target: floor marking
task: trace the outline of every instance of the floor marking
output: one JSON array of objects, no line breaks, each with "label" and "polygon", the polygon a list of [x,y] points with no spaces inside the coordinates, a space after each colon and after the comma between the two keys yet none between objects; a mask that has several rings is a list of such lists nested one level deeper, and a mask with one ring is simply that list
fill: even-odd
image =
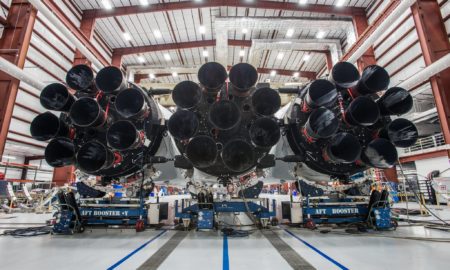
[{"label": "floor marking", "polygon": [[116,268],[132,256],[138,252],[152,242],[158,238],[166,232],[168,231],[166,230],[164,230],[151,239],[146,242],[142,245],[127,255],[110,267],[106,269],[108,270],[112,270]]},{"label": "floor marking", "polygon": [[177,231],[174,235],[149,258],[141,265],[136,269],[141,270],[153,270],[158,269],[161,265],[169,256],[186,236],[188,235],[188,231]]},{"label": "floor marking", "polygon": [[262,230],[261,232],[263,235],[272,245],[277,251],[286,261],[293,269],[298,270],[316,270],[316,268],[312,265],[299,254],[289,245],[283,240],[273,231],[269,230]]},{"label": "floor marking", "polygon": [[312,245],[302,239],[287,229],[284,229],[286,232],[313,250],[326,259],[338,267],[343,270],[349,270],[349,269],[327,255]]},{"label": "floor marking", "polygon": [[223,270],[229,270],[229,263],[228,246],[228,240],[226,235],[224,233],[223,240]]}]

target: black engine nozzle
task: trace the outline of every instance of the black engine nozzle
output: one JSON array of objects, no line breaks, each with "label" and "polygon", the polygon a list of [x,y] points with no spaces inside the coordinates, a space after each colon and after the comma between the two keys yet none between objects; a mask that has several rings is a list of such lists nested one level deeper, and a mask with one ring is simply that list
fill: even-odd
[{"label": "black engine nozzle", "polygon": [[106,135],[107,141],[109,146],[120,151],[128,150],[131,149],[135,149],[143,144],[144,140],[144,137],[142,133],[138,131],[134,124],[130,121],[126,120],[121,120],[112,124],[108,130]]},{"label": "black engine nozzle", "polygon": [[172,97],[175,104],[179,107],[185,109],[189,109],[194,107],[199,104],[202,99],[202,93],[201,89],[198,84],[191,81],[184,81],[177,84],[174,88],[172,93]]},{"label": "black engine nozzle", "polygon": [[370,142],[361,154],[361,160],[365,163],[376,168],[380,168],[385,169],[393,167],[396,162],[398,158],[398,154],[396,149],[394,145],[389,141],[385,139],[381,138],[377,138]]},{"label": "black engine nozzle", "polygon": [[168,124],[168,129],[171,134],[176,138],[181,140],[185,140],[190,138],[194,136],[198,129],[199,125],[199,121],[195,113],[187,110],[177,110],[170,118]]},{"label": "black engine nozzle", "polygon": [[115,101],[115,107],[117,111],[121,115],[126,118],[141,119],[147,117],[150,112],[150,109],[148,105],[146,100],[145,93],[140,89],[132,87],[134,88],[128,88],[121,91],[117,94]]},{"label": "black engine nozzle", "polygon": [[75,125],[81,127],[97,127],[103,125],[106,121],[106,114],[100,105],[95,99],[87,97],[83,97],[76,101],[71,108],[69,115]]},{"label": "black engine nozzle", "polygon": [[63,84],[57,83],[53,83],[48,85],[41,91],[40,98],[40,102],[43,107],[49,110],[68,112],[76,99],[68,90]]},{"label": "black engine nozzle", "polygon": [[372,125],[378,121],[380,114],[378,106],[370,97],[360,96],[353,100],[348,107],[345,112],[345,120],[348,124],[358,126],[368,126]]},{"label": "black engine nozzle", "polygon": [[250,129],[250,136],[252,141],[256,146],[263,147],[270,147],[276,144],[279,140],[281,135],[280,128],[275,120],[267,117],[263,117],[254,121]]},{"label": "black engine nozzle", "polygon": [[235,65],[230,69],[229,74],[229,78],[231,83],[238,92],[247,92],[250,88],[256,84],[258,76],[257,71],[252,65],[245,63],[240,63]]},{"label": "black engine nozzle", "polygon": [[361,150],[361,146],[357,137],[349,133],[344,132],[340,132],[335,135],[330,141],[330,142],[325,150],[325,155],[330,159],[335,162],[340,163],[351,163],[356,161],[360,156]]},{"label": "black engine nozzle", "polygon": [[252,168],[256,163],[256,157],[254,149],[252,145],[243,140],[239,139],[235,139],[228,142],[224,147],[222,153],[222,158],[225,165],[228,169],[234,172],[244,172]]},{"label": "black engine nozzle", "polygon": [[307,122],[304,126],[306,135],[314,139],[326,138],[330,137],[335,134],[339,126],[339,121],[335,114],[330,110],[323,107],[314,110],[310,115]]},{"label": "black engine nozzle", "polygon": [[59,137],[50,141],[45,150],[45,159],[48,164],[53,167],[61,167],[70,165],[74,164],[75,160],[75,147],[72,141],[68,138],[63,137]]},{"label": "black engine nozzle", "polygon": [[126,88],[127,88],[127,81],[124,75],[120,69],[114,66],[105,67],[98,72],[95,81],[98,89],[102,90],[107,94],[114,94]]},{"label": "black engine nozzle", "polygon": [[47,112],[40,114],[34,118],[30,125],[30,130],[31,136],[35,139],[41,141],[45,141],[57,137],[64,137],[69,135],[69,127],[63,120],[59,118],[51,112]]},{"label": "black engine nozzle", "polygon": [[199,81],[207,90],[212,91],[216,91],[220,89],[226,81],[227,77],[227,72],[225,68],[220,64],[216,62],[210,62],[203,64],[200,68],[198,72],[198,77]]},{"label": "black engine nozzle", "polygon": [[238,106],[233,102],[229,100],[221,100],[214,103],[211,107],[209,113],[209,120],[212,125],[219,130],[229,130],[234,128],[240,123],[241,119],[241,113]]},{"label": "black engine nozzle", "polygon": [[216,143],[213,138],[204,135],[200,135],[195,137],[190,140],[186,147],[186,155],[195,167],[204,168],[212,165],[216,161],[217,153],[218,153]]},{"label": "black engine nozzle", "polygon": [[107,169],[113,166],[115,159],[114,153],[107,147],[101,143],[97,141],[90,141],[81,146],[76,156],[76,160],[79,168],[83,171],[87,173],[95,173],[103,169]]},{"label": "black engine nozzle", "polygon": [[335,85],[328,81],[329,80],[318,79],[309,84],[304,91],[306,91],[305,96],[305,101],[308,108],[312,109],[324,106],[325,107],[331,105],[336,101],[337,97],[337,91]]},{"label": "black engine nozzle", "polygon": [[360,78],[360,75],[358,69],[352,64],[348,62],[340,62],[336,64],[333,67],[329,76],[329,80],[337,86],[341,88],[350,88],[356,86]]},{"label": "black engine nozzle", "polygon": [[418,138],[418,131],[416,126],[410,121],[406,119],[401,118],[397,118],[391,122],[384,128],[379,132],[379,136],[386,139],[390,140],[395,146],[400,147],[409,147],[415,144]]},{"label": "black engine nozzle", "polygon": [[86,92],[93,93],[97,92],[97,87],[96,89],[94,78],[94,74],[91,68],[86,65],[82,64],[80,65],[76,65],[71,68],[67,73],[66,78],[66,82],[69,87],[77,91],[82,91]]},{"label": "black engine nozzle", "polygon": [[387,90],[377,101],[380,111],[382,115],[399,115],[404,114],[411,110],[413,103],[413,99],[409,92],[402,88],[398,87],[394,87]]},{"label": "black engine nozzle", "polygon": [[356,95],[360,95],[373,94],[380,91],[385,90],[389,85],[390,81],[390,77],[386,70],[380,66],[374,65],[370,65],[364,69],[360,79],[358,83],[355,87],[351,88],[352,93]]},{"label": "black engine nozzle", "polygon": [[252,104],[257,114],[268,116],[273,114],[277,112],[281,105],[281,100],[280,96],[277,91],[270,88],[259,88],[253,93],[252,98]]}]

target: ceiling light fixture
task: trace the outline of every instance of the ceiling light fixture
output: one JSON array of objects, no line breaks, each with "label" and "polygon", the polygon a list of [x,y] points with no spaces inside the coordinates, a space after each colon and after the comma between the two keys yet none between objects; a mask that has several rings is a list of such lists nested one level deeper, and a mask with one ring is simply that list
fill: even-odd
[{"label": "ceiling light fixture", "polygon": [[312,55],[307,54],[305,56],[304,54],[303,61],[305,61],[306,62],[310,60],[311,56]]},{"label": "ceiling light fixture", "polygon": [[149,74],[149,78],[151,79],[155,79],[155,75],[153,74]]},{"label": "ceiling light fixture", "polygon": [[278,52],[277,59],[279,60],[283,59],[284,55],[284,53],[280,52],[279,54]]},{"label": "ceiling light fixture", "polygon": [[123,34],[124,39],[128,41],[132,40],[131,39],[131,35],[129,33],[125,32]]},{"label": "ceiling light fixture", "polygon": [[289,28],[291,29],[288,29],[286,33],[286,37],[292,37],[294,33],[294,29],[293,28]]},{"label": "ceiling light fixture", "polygon": [[202,54],[204,57],[208,57],[209,53],[207,50],[204,50],[202,53]]},{"label": "ceiling light fixture", "polygon": [[148,6],[149,4],[148,0],[140,0],[140,4],[144,6]]},{"label": "ceiling light fixture", "polygon": [[338,7],[340,7],[344,6],[345,2],[345,0],[338,0],[335,5]]},{"label": "ceiling light fixture", "polygon": [[206,29],[204,25],[200,25],[199,27],[199,31],[201,34],[205,34],[206,33]]},{"label": "ceiling light fixture", "polygon": [[318,33],[317,31],[316,38],[321,39],[325,37],[325,32],[320,30]]},{"label": "ceiling light fixture", "polygon": [[156,38],[161,38],[162,36],[161,32],[159,31],[161,30],[156,29],[154,31],[153,29],[153,34],[155,37]]},{"label": "ceiling light fixture", "polygon": [[273,69],[270,73],[270,76],[273,77],[276,75],[276,71],[274,70]]},{"label": "ceiling light fixture", "polygon": [[293,75],[293,77],[297,78],[298,76],[299,78],[299,72],[294,72]]},{"label": "ceiling light fixture", "polygon": [[102,4],[105,9],[109,9],[109,10],[113,8],[112,3],[108,0],[102,0]]},{"label": "ceiling light fixture", "polygon": [[170,55],[167,53],[164,54],[164,58],[166,61],[170,61],[171,59]]},{"label": "ceiling light fixture", "polygon": [[299,0],[299,4],[302,5],[303,5],[307,4],[308,0]]},{"label": "ceiling light fixture", "polygon": [[178,73],[177,72],[173,72],[172,75],[173,77],[177,77],[178,75]]},{"label": "ceiling light fixture", "polygon": [[241,30],[243,34],[247,34],[248,33],[248,29],[246,28],[242,28],[242,30]]},{"label": "ceiling light fixture", "polygon": [[16,160],[16,157],[7,155],[3,155],[4,160],[5,159]]},{"label": "ceiling light fixture", "polygon": [[138,56],[138,60],[140,63],[144,63],[145,62],[145,58],[142,56]]},{"label": "ceiling light fixture", "polygon": [[244,50],[240,50],[239,55],[241,57],[243,57],[245,55],[245,51]]}]

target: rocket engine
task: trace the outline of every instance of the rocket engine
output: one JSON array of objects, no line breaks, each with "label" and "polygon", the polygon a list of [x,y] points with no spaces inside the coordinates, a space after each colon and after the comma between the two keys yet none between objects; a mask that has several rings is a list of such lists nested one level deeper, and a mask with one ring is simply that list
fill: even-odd
[{"label": "rocket engine", "polygon": [[142,168],[156,152],[162,139],[165,126],[164,120],[154,99],[146,91],[135,85],[127,82],[125,77],[121,70],[112,66],[101,69],[95,77],[91,67],[84,65],[76,65],[67,72],[66,82],[68,87],[59,83],[50,84],[43,89],[40,96],[40,102],[45,109],[60,112],[59,116],[49,111],[38,115],[31,123],[30,131],[33,138],[42,141],[50,140],[45,150],[45,159],[50,166],[59,167],[73,165],[87,174],[103,176],[105,180],[134,173]]}]

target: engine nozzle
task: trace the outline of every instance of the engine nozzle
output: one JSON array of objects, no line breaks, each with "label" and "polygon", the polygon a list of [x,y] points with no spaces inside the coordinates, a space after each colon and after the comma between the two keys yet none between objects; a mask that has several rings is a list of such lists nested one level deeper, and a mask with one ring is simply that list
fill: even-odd
[{"label": "engine nozzle", "polygon": [[63,120],[59,118],[51,112],[47,112],[40,114],[34,118],[30,125],[30,130],[31,136],[35,139],[41,141],[45,141],[57,137],[66,137],[69,133],[69,127]]},{"label": "engine nozzle", "polygon": [[50,166],[55,167],[61,167],[70,165],[74,164],[75,160],[75,147],[72,141],[68,138],[63,137],[59,137],[50,141],[45,149],[45,153],[44,156],[46,161]]},{"label": "engine nozzle", "polygon": [[243,140],[239,139],[235,139],[228,142],[224,147],[222,153],[222,158],[225,165],[228,169],[234,172],[244,172],[252,168],[256,163],[256,158],[255,151],[252,145]]},{"label": "engine nozzle", "polygon": [[304,130],[305,134],[308,138],[317,139],[326,138],[330,137],[335,134],[339,126],[339,121],[335,114],[331,110],[321,107],[312,112],[309,117],[308,120],[304,126]]},{"label": "engine nozzle", "polygon": [[106,137],[107,139],[108,145],[114,149],[121,151],[132,149],[135,149],[143,144],[144,140],[143,133],[139,132],[133,123],[127,120],[121,120],[112,124],[110,128],[108,129]]},{"label": "engine nozzle", "polygon": [[105,67],[98,72],[95,81],[98,89],[102,90],[107,94],[114,94],[126,88],[127,88],[127,81],[124,75],[120,69],[114,66]]},{"label": "engine nozzle", "polygon": [[145,94],[141,89],[132,87],[134,88],[128,88],[121,91],[117,94],[115,101],[115,108],[119,114],[126,118],[141,119],[147,117],[150,112],[150,109],[147,103],[146,99]]},{"label": "engine nozzle", "polygon": [[382,115],[399,115],[404,114],[411,110],[413,103],[413,99],[409,92],[402,88],[398,87],[394,87],[387,90],[377,101],[380,111]]},{"label": "engine nozzle", "polygon": [[356,86],[360,78],[360,76],[359,72],[356,67],[352,64],[348,62],[340,62],[336,64],[333,67],[329,76],[329,80],[337,86],[341,88],[350,88]]},{"label": "engine nozzle", "polygon": [[218,153],[217,148],[215,141],[211,137],[203,135],[194,137],[190,140],[186,147],[186,155],[195,167],[204,168],[212,165],[215,161]]},{"label": "engine nozzle", "polygon": [[172,94],[172,98],[175,104],[179,107],[185,109],[189,109],[194,107],[199,104],[202,98],[202,93],[201,89],[198,84],[191,81],[184,81],[177,84],[174,88]]},{"label": "engine nozzle", "polygon": [[53,83],[48,85],[41,91],[40,98],[40,102],[43,107],[49,110],[68,112],[76,99],[68,90],[63,84],[57,83]]},{"label": "engine nozzle", "polygon": [[386,139],[390,140],[395,146],[400,147],[409,147],[415,144],[418,138],[418,130],[416,126],[410,121],[406,119],[402,118],[397,118],[391,122],[384,128],[379,132],[379,136]]},{"label": "engine nozzle", "polygon": [[97,141],[90,141],[81,146],[76,156],[76,160],[79,168],[83,171],[87,173],[94,173],[99,171],[103,169],[107,169],[112,167],[114,163],[115,159],[114,153],[107,147],[103,144]]},{"label": "engine nozzle", "polygon": [[386,70],[380,66],[374,65],[370,65],[364,69],[360,79],[358,83],[355,87],[351,88],[352,93],[355,95],[362,95],[373,94],[380,91],[387,89],[389,85],[390,81],[390,77]]},{"label": "engine nozzle", "polygon": [[277,91],[267,87],[263,87],[265,88],[260,88],[255,91],[252,96],[252,104],[257,114],[268,116],[273,114],[277,112],[281,105],[281,100],[280,96]]},{"label": "engine nozzle", "polygon": [[325,155],[330,159],[335,162],[340,163],[351,163],[357,160],[360,156],[361,150],[361,146],[359,140],[353,135],[349,133],[344,132],[340,132],[333,136],[325,150]]},{"label": "engine nozzle", "polygon": [[199,122],[198,118],[195,113],[187,110],[177,110],[170,118],[168,124],[168,129],[171,134],[176,138],[181,140],[185,140],[190,138],[194,136],[197,131],[199,126]]},{"label": "engine nozzle", "polygon": [[232,66],[229,72],[229,78],[231,83],[236,90],[241,93],[247,92],[250,88],[256,84],[258,75],[256,69],[251,65],[247,63],[239,63],[233,66]]},{"label": "engine nozzle", "polygon": [[106,121],[106,115],[105,111],[101,108],[100,104],[95,99],[87,97],[83,97],[76,101],[71,108],[69,115],[72,121],[76,126],[83,127],[97,127],[103,125]]},{"label": "engine nozzle", "polygon": [[250,136],[252,141],[256,146],[263,147],[270,147],[276,144],[279,140],[281,135],[280,128],[275,120],[267,117],[263,117],[254,121],[250,129]]},{"label": "engine nozzle", "polygon": [[227,72],[225,68],[220,64],[216,62],[210,62],[203,64],[200,68],[198,72],[198,77],[199,81],[207,90],[212,91],[216,91],[220,89],[226,81],[227,77]]},{"label": "engine nozzle", "polygon": [[306,91],[305,96],[305,101],[308,108],[312,109],[320,107],[326,107],[333,104],[337,98],[337,91],[335,86],[329,80],[318,79],[309,84],[304,91]]},{"label": "engine nozzle", "polygon": [[71,68],[67,73],[66,78],[66,82],[69,87],[77,91],[82,91],[86,92],[95,93],[97,90],[95,86],[94,74],[91,68],[86,65],[82,64],[80,65],[76,65]]},{"label": "engine nozzle", "polygon": [[385,168],[390,168],[394,165],[398,158],[398,154],[396,149],[394,145],[389,141],[382,138],[378,138],[371,141],[363,151],[361,154],[361,160],[365,163],[373,167],[378,168],[387,169]]},{"label": "engine nozzle", "polygon": [[220,130],[229,130],[234,128],[240,123],[241,119],[241,113],[238,107],[234,102],[227,100],[221,100],[214,103],[211,107],[209,113],[209,120],[212,125],[216,128]]},{"label": "engine nozzle", "polygon": [[348,124],[358,126],[368,126],[372,125],[377,122],[380,116],[380,112],[379,111],[378,106],[370,97],[360,96],[353,100],[348,107],[345,112],[345,120]]}]

